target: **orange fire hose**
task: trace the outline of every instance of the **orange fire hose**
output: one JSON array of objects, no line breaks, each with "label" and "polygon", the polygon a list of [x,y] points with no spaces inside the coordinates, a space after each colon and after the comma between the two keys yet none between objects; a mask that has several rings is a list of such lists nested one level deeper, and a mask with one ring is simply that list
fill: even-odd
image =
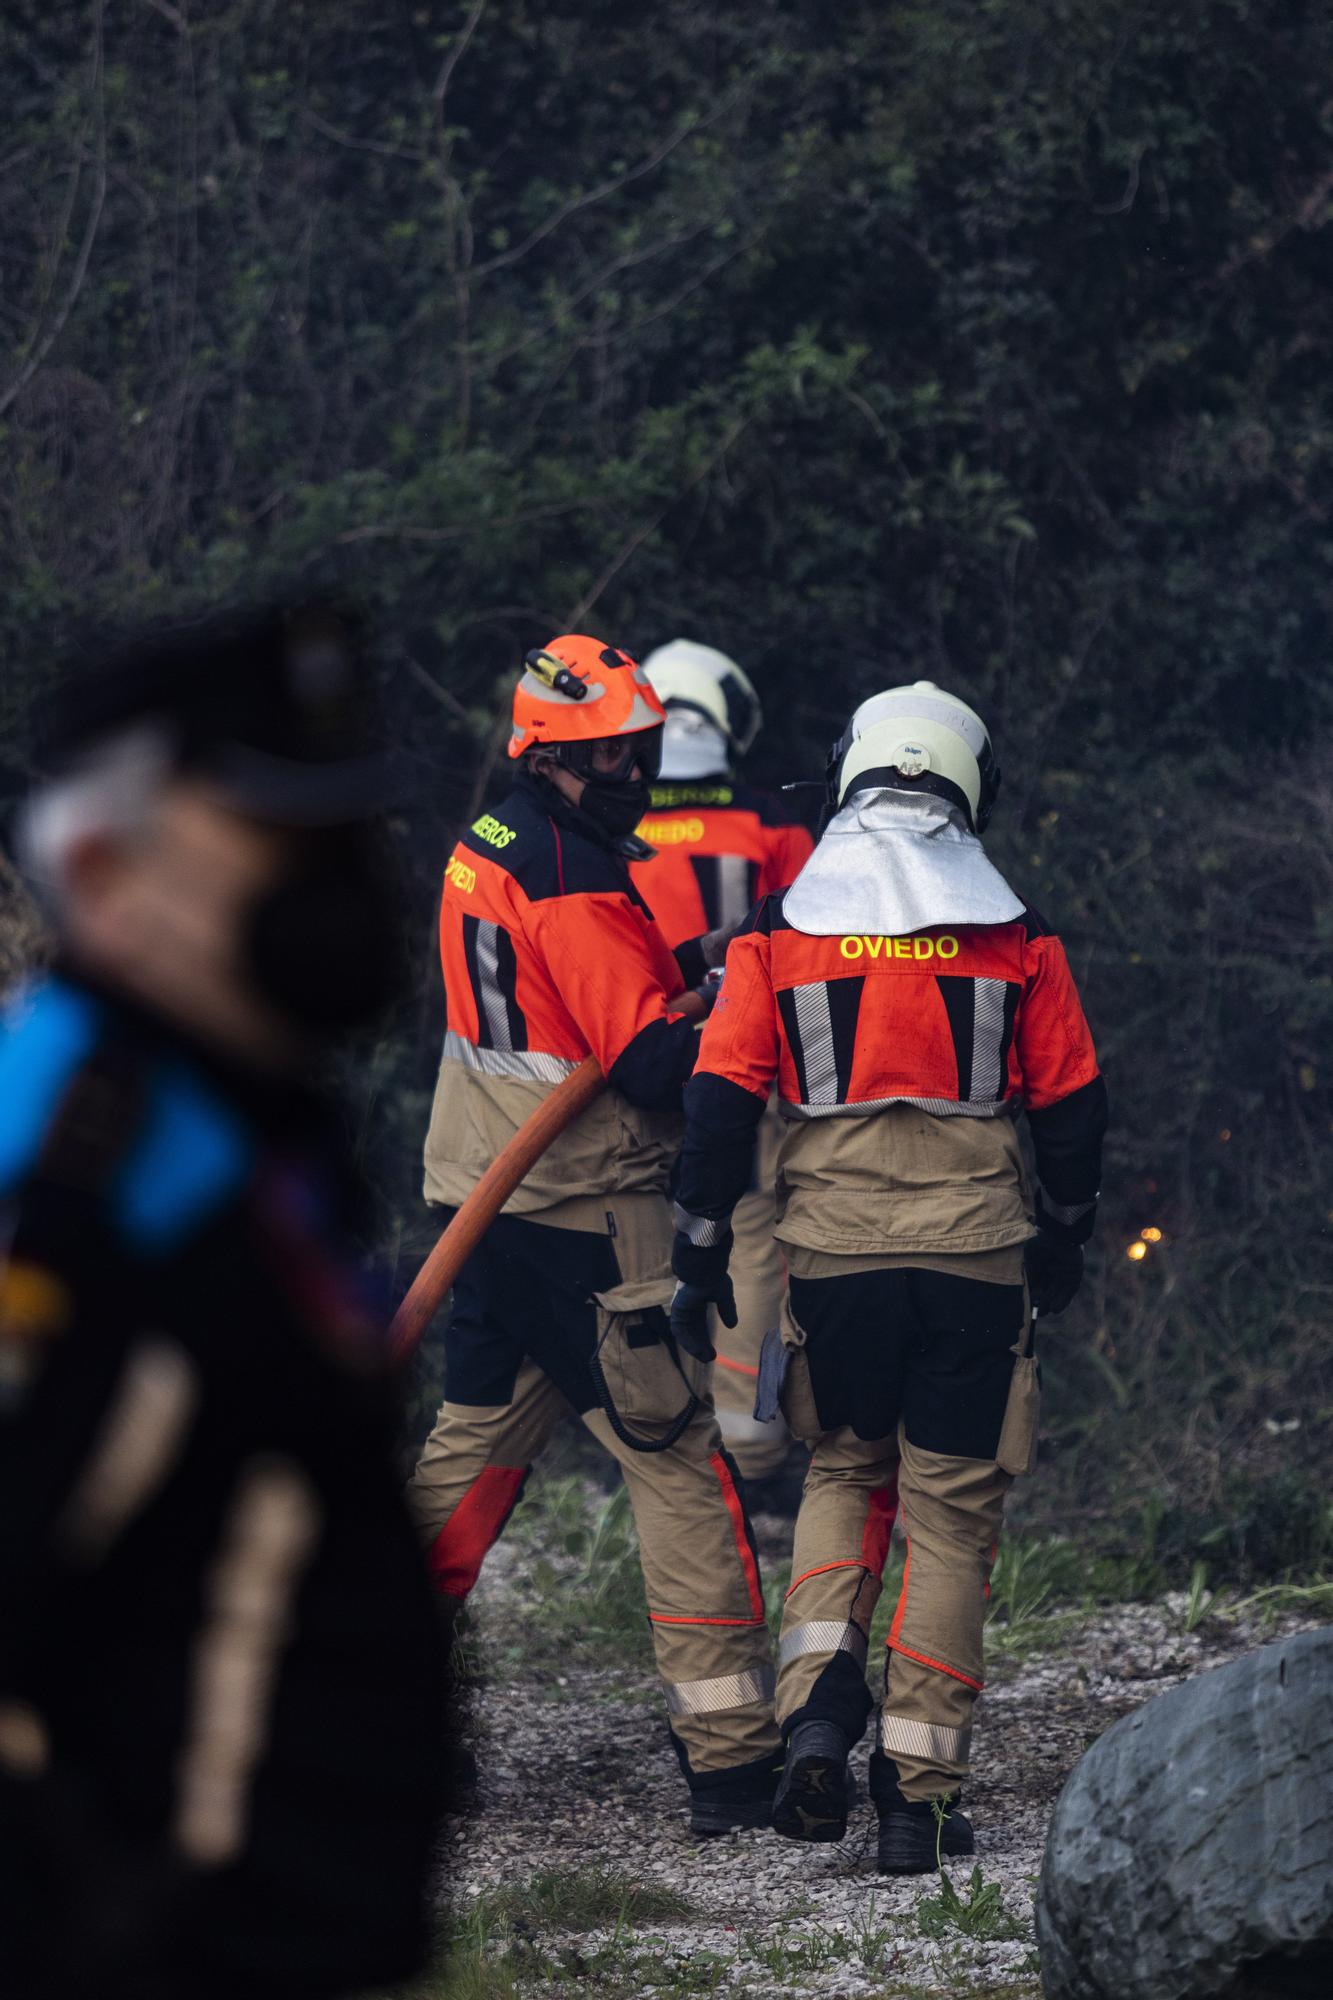
[{"label": "orange fire hose", "polygon": [[[391,1353],[401,1363],[412,1354],[460,1270],[510,1196],[557,1137],[592,1102],[607,1084],[597,1060],[590,1055],[542,1101],[537,1109],[502,1150],[456,1212],[425,1261],[389,1326]],[[689,1019],[702,1019],[707,1004],[692,992],[671,999],[671,1012]]]}]

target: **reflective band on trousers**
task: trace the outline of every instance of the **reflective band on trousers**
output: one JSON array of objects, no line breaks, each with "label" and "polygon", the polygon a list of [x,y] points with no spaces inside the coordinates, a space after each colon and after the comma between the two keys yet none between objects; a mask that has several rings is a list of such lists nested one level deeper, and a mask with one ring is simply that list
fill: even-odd
[{"label": "reflective band on trousers", "polygon": [[847,1651],[863,1666],[867,1655],[867,1637],[853,1622],[840,1620],[814,1620],[783,1630],[779,1646],[780,1665],[786,1666],[793,1659],[811,1654]]},{"label": "reflective band on trousers", "polygon": [[710,1714],[771,1700],[774,1692],[774,1672],[770,1665],[740,1674],[682,1683],[664,1683],[667,1711],[671,1716]]},{"label": "reflective band on trousers", "polygon": [[927,1723],[914,1719],[883,1713],[880,1719],[880,1746],[886,1753],[906,1755],[942,1766],[966,1764],[969,1758],[971,1730]]}]

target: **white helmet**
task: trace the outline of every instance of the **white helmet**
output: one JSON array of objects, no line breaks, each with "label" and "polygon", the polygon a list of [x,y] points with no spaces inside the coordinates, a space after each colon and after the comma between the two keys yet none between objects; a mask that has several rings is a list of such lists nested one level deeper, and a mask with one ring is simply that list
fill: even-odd
[{"label": "white helmet", "polygon": [[932,793],[961,808],[971,832],[984,833],[998,793],[1000,775],[985,723],[969,705],[924,679],[875,694],[859,706],[829,756],[829,807],[835,811],[852,793],[875,786]]},{"label": "white helmet", "polygon": [[642,665],[668,714],[664,744],[662,776],[678,778],[702,776],[724,767],[731,756],[743,756],[750,748],[762,724],[762,713],[755,688],[738,664],[719,650],[687,639],[676,639],[648,654]]}]

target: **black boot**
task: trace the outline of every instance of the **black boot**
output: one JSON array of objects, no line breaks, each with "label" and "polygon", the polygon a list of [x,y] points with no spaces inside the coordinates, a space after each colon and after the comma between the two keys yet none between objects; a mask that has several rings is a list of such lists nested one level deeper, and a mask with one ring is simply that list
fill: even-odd
[{"label": "black boot", "polygon": [[958,1810],[962,1793],[957,1791],[938,1800],[908,1801],[899,1796],[890,1803],[879,1803],[878,1872],[899,1875],[936,1872],[940,1859],[971,1855],[974,1851],[973,1829],[968,1819]]},{"label": "black boot", "polygon": [[682,1763],[691,1787],[690,1832],[704,1839],[746,1829],[769,1826],[778,1771],[775,1758],[766,1758],[744,1767],[711,1774],[691,1774],[682,1754]]},{"label": "black boot", "polygon": [[786,1761],[773,1805],[772,1822],[775,1830],[787,1838],[818,1842],[842,1841],[846,1833],[848,1812],[847,1737],[834,1723],[812,1720],[797,1725],[787,1745]]}]

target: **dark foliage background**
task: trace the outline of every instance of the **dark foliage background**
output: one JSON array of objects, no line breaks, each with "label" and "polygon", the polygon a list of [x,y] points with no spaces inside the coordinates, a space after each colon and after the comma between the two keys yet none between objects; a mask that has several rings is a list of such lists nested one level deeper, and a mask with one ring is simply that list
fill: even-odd
[{"label": "dark foliage background", "polygon": [[[1048,1471],[1026,1498],[1030,1516],[1097,1520],[1150,1555],[1267,1572],[1333,1555],[1333,1520],[1320,1471],[1333,1413],[1328,1347],[1331,727],[1333,14],[1317,0],[941,0],[922,5],[522,0],[368,8],[355,0],[7,0],[0,35],[0,659],[0,791],[22,788],[28,709],[76,617],[122,618],[337,581],[374,607],[393,726],[416,760],[420,795],[399,826],[422,924],[420,999],[358,1069],[359,1121],[395,1258],[426,1240],[414,1188],[439,1024],[430,907],[451,834],[493,786],[504,697],[522,648],[580,623],[640,650],[683,631],[733,649],[763,686],[760,776],[814,775],[847,708],[879,684],[927,673],[979,703],[993,720],[1006,775],[995,857],[1068,939],[1116,1105],[1101,1247],[1083,1296],[1048,1344]],[[1145,1225],[1165,1234],[1139,1264],[1124,1253]]]}]

